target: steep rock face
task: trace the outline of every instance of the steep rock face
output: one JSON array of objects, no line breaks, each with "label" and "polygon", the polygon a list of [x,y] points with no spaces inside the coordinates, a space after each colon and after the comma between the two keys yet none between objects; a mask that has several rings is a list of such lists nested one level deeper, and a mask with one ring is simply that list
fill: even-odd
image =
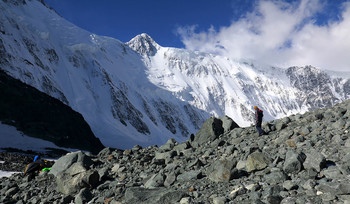
[{"label": "steep rock face", "polygon": [[[145,146],[165,143],[170,137],[182,142],[192,133],[196,132],[208,117],[228,115],[240,126],[247,126],[254,122],[252,106],[257,105],[264,110],[265,120],[270,120],[320,107],[324,104],[330,105],[349,98],[349,76],[335,77],[315,69],[301,73],[299,69],[291,68],[287,70],[241,61],[233,60],[225,57],[179,49],[162,47],[146,34],[139,35],[125,44],[113,38],[98,36],[76,27],[62,18],[40,1],[0,1],[0,68],[16,78],[59,100],[68,105],[74,110],[82,114],[94,133],[105,145],[122,148],[128,148],[138,144]],[[316,86],[311,95],[312,86]]]},{"label": "steep rock face", "polygon": [[339,102],[344,98],[349,98],[349,94],[350,90],[347,84],[349,80],[342,85],[341,82],[341,78],[337,78],[333,79],[326,73],[311,66],[304,67],[291,67],[286,70],[286,73],[290,80],[291,85],[301,91],[298,102],[300,106],[306,105],[313,109],[315,108],[330,107],[335,103]]},{"label": "steep rock face", "polygon": [[[95,153],[99,151],[104,147],[98,138],[95,137],[90,128],[81,115],[62,103],[62,102],[45,94],[40,92],[36,89],[25,84],[9,76],[0,69],[0,89],[1,93],[0,106],[0,122],[14,126],[25,134],[29,136],[38,138],[53,142],[57,145],[63,147],[79,149],[90,151]],[[1,136],[6,137],[6,135],[2,135]]]}]

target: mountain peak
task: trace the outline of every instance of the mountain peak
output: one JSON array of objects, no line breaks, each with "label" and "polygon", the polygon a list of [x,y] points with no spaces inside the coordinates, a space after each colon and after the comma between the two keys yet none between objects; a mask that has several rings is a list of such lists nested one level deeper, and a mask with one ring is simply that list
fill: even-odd
[{"label": "mountain peak", "polygon": [[141,33],[143,34],[140,34],[135,37],[125,44],[127,45],[134,50],[142,55],[148,55],[153,56],[159,50],[161,46],[154,41],[148,34],[145,33]]}]

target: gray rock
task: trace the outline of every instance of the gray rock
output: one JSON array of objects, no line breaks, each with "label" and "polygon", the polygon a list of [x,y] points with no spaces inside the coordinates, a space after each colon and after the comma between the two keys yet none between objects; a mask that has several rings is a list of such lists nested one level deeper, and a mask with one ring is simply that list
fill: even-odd
[{"label": "gray rock", "polygon": [[310,190],[314,189],[315,185],[316,187],[316,181],[314,179],[310,179],[308,180],[304,183],[302,187],[306,190]]},{"label": "gray rock", "polygon": [[202,161],[198,159],[195,159],[187,165],[187,168],[193,168],[191,167],[199,168],[203,166],[204,165]]},{"label": "gray rock", "polygon": [[191,198],[189,197],[185,197],[180,200],[180,204],[190,204],[191,202]]},{"label": "gray rock", "polygon": [[193,171],[189,171],[184,173],[177,176],[177,181],[182,182],[198,179],[202,177],[202,171],[200,170],[191,170]]},{"label": "gray rock", "polygon": [[282,199],[281,195],[280,197],[280,192],[283,191],[283,187],[279,185],[274,185],[272,186],[268,186],[265,188],[264,189],[262,196],[267,202],[268,203],[280,203]]},{"label": "gray rock", "polygon": [[280,203],[282,199],[283,198],[279,195],[275,196],[267,196],[266,199],[267,203],[272,204],[280,204]]},{"label": "gray rock", "polygon": [[67,195],[71,195],[78,192],[83,188],[88,188],[96,186],[96,185],[99,181],[99,175],[97,171],[93,170],[88,170],[88,171],[77,173],[79,174],[74,174],[72,175],[68,173],[62,172],[57,175],[56,180],[57,186],[57,190],[62,193]]},{"label": "gray rock", "polygon": [[256,151],[248,156],[247,160],[246,165],[247,172],[251,172],[257,170],[261,170],[265,168],[269,165],[270,161],[270,160],[265,154]]},{"label": "gray rock", "polygon": [[266,122],[265,122],[262,124],[262,128],[268,132],[273,131],[277,130],[276,129],[276,128],[275,124],[270,123]]},{"label": "gray rock", "polygon": [[236,167],[238,170],[242,170],[246,168],[246,161],[245,160],[243,161],[244,160],[239,160],[237,163]]},{"label": "gray rock", "polygon": [[5,196],[7,196],[11,197],[16,194],[19,190],[20,189],[16,186],[17,187],[13,187],[9,189],[5,192]]},{"label": "gray rock", "polygon": [[121,165],[122,164],[117,164],[119,163],[115,164],[114,165],[111,170],[111,172],[118,174],[122,173],[126,171],[126,167]]},{"label": "gray rock", "polygon": [[283,167],[284,172],[288,174],[291,173],[296,173],[300,172],[303,167],[302,165],[305,159],[305,155],[303,154],[299,154],[296,152],[292,151],[288,151],[286,155],[285,160]]},{"label": "gray rock", "polygon": [[81,189],[79,193],[76,195],[74,200],[75,202],[75,204],[84,204],[89,202],[93,197],[93,196],[90,191],[86,188],[82,188],[84,189]]},{"label": "gray rock", "polygon": [[168,140],[167,143],[166,143],[160,147],[158,148],[163,151],[168,151],[172,150],[177,143],[175,139],[172,138]]},{"label": "gray rock", "polygon": [[98,156],[99,158],[106,159],[107,159],[108,156],[112,154],[112,153],[115,149],[108,147],[107,147],[103,149],[98,153],[97,157]]},{"label": "gray rock", "polygon": [[226,147],[225,150],[225,154],[229,155],[233,154],[236,149],[234,145],[230,145]]},{"label": "gray rock", "polygon": [[293,197],[287,197],[283,199],[282,200],[280,203],[281,204],[295,204],[297,199]]},{"label": "gray rock", "polygon": [[217,197],[213,198],[213,204],[225,204],[227,200],[225,197]]},{"label": "gray rock", "polygon": [[350,148],[350,138],[348,138],[345,143],[345,147]]},{"label": "gray rock", "polygon": [[331,182],[325,182],[327,183],[323,183],[317,186],[316,187],[317,190],[322,192],[325,193],[329,193],[333,195],[346,195],[350,194],[350,185],[349,183]]},{"label": "gray rock", "polygon": [[323,203],[328,203],[326,202],[334,201],[336,199],[336,195],[328,192],[321,195],[321,196]]},{"label": "gray rock", "polygon": [[176,176],[175,172],[170,172],[167,176],[166,174],[166,178],[164,182],[164,186],[167,187],[171,186],[176,180]]},{"label": "gray rock", "polygon": [[235,172],[234,170],[237,163],[236,161],[226,160],[219,160],[215,162],[208,168],[207,173],[209,179],[215,182],[227,182],[231,180],[232,178],[237,177],[238,171],[237,172],[237,168]]},{"label": "gray rock", "polygon": [[284,188],[289,191],[292,190],[297,189],[298,187],[298,185],[294,182],[291,180],[286,180],[285,182],[284,180],[283,187]]},{"label": "gray rock", "polygon": [[175,151],[181,152],[185,150],[186,149],[190,148],[190,143],[187,141],[184,142],[177,145],[173,148]]},{"label": "gray rock", "polygon": [[280,121],[275,125],[276,131],[280,131],[286,127],[288,126],[284,123],[282,122],[284,121]]},{"label": "gray rock", "polygon": [[183,197],[187,197],[187,194],[182,191],[176,191],[169,189],[164,188],[146,189],[138,187],[130,187],[132,188],[127,188],[125,194],[125,203],[130,204],[136,204],[134,203],[143,204],[177,204]]},{"label": "gray rock", "polygon": [[312,168],[308,169],[306,171],[306,177],[304,178],[309,179],[315,179],[318,175],[318,173],[316,169]]},{"label": "gray rock", "polygon": [[163,186],[164,184],[165,177],[164,174],[160,173],[156,174],[155,174],[149,179],[148,180],[144,185],[146,189],[147,188],[150,189]]},{"label": "gray rock", "polygon": [[99,168],[98,172],[100,179],[101,180],[105,180],[105,179],[108,175],[109,167],[104,167],[100,169]]},{"label": "gray rock", "polygon": [[224,116],[219,119],[222,121],[222,124],[223,122],[222,126],[224,130],[224,132],[228,132],[236,128],[239,128],[238,124],[235,123],[231,118],[227,116]]},{"label": "gray rock", "polygon": [[306,153],[306,158],[303,164],[303,165],[305,169],[309,169],[313,168],[318,172],[320,172],[321,169],[325,167],[325,162],[326,162],[325,158],[322,154],[315,150],[314,150],[309,153]]},{"label": "gray rock", "polygon": [[224,133],[224,128],[222,127],[223,123],[221,120],[213,117],[210,117],[209,119],[205,121],[203,125],[200,129],[195,135],[191,143],[192,146],[197,147],[202,145],[208,142],[212,142],[213,141],[220,135]]},{"label": "gray rock", "polygon": [[192,153],[193,155],[194,149],[193,148],[189,148],[189,149],[182,150],[180,154],[181,156],[181,154],[185,157],[191,157]]},{"label": "gray rock", "polygon": [[89,168],[89,166],[93,164],[93,162],[90,157],[87,156],[87,155],[80,151],[76,152],[69,153],[62,157],[58,159],[52,167],[49,173],[55,175],[53,176],[57,176],[60,173],[68,169],[72,164],[77,162],[81,162],[85,168]]},{"label": "gray rock", "polygon": [[321,173],[322,176],[323,174],[326,178],[331,179],[337,179],[342,177],[342,173],[341,172],[338,168],[337,166],[331,166],[327,168],[322,170]]},{"label": "gray rock", "polygon": [[214,141],[210,143],[210,147],[215,148],[215,149],[222,146],[226,143],[224,140],[219,139],[215,139]]},{"label": "gray rock", "polygon": [[304,136],[309,134],[311,131],[311,127],[307,126],[303,128],[302,129],[300,132],[300,134]]},{"label": "gray rock", "polygon": [[155,155],[155,159],[161,160],[162,159],[167,160],[171,158],[172,158],[177,155],[177,152],[175,151],[170,151],[162,153],[160,152],[156,152]]},{"label": "gray rock", "polygon": [[169,165],[168,163],[164,169],[165,170],[169,172],[171,172],[175,170],[175,169],[179,167],[179,164],[175,163],[169,163]]},{"label": "gray rock", "polygon": [[275,184],[284,182],[287,178],[287,177],[283,172],[279,171],[274,171],[270,173],[265,175],[264,178],[267,183],[271,184]]},{"label": "gray rock", "polygon": [[69,168],[64,171],[64,173],[69,175],[72,176],[82,173],[86,172],[88,170],[83,166],[85,165],[81,162],[75,162],[77,163],[73,163]]},{"label": "gray rock", "polygon": [[340,118],[341,119],[339,119],[334,123],[332,124],[332,128],[335,129],[340,130],[345,128],[346,121],[345,120]]}]

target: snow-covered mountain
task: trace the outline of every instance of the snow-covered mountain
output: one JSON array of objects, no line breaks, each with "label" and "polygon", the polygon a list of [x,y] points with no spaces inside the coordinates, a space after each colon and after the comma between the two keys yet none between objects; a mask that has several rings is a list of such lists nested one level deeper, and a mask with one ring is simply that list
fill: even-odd
[{"label": "snow-covered mountain", "polygon": [[162,144],[172,137],[179,141],[185,140],[191,133],[195,133],[209,116],[229,116],[242,126],[250,125],[253,120],[252,106],[257,105],[264,110],[265,121],[321,107],[325,107],[350,98],[350,73],[336,73],[326,72],[310,66],[304,67],[293,67],[286,69],[257,64],[253,62],[239,61],[220,56],[174,48],[162,47],[146,34],[139,35],[127,43],[109,37],[99,36],[84,30],[72,24],[61,17],[53,10],[48,8],[41,0],[2,0],[0,4],[0,67],[12,76],[63,102],[82,114],[94,133],[105,146],[128,148],[136,144],[145,145]]}]

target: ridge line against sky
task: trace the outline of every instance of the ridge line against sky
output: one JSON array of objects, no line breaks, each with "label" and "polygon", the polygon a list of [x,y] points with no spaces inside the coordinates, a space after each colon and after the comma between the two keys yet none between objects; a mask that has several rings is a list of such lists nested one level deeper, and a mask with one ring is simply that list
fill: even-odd
[{"label": "ridge line against sky", "polygon": [[130,0],[126,1],[116,0],[44,0],[47,4],[53,8],[61,15],[69,21],[82,28],[97,34],[112,37],[125,42],[142,33],[147,33],[158,43],[164,47],[176,47],[222,55],[235,59],[246,59],[282,67],[312,65],[324,69],[339,71],[350,71],[350,0],[231,0],[214,1],[210,0]]}]

